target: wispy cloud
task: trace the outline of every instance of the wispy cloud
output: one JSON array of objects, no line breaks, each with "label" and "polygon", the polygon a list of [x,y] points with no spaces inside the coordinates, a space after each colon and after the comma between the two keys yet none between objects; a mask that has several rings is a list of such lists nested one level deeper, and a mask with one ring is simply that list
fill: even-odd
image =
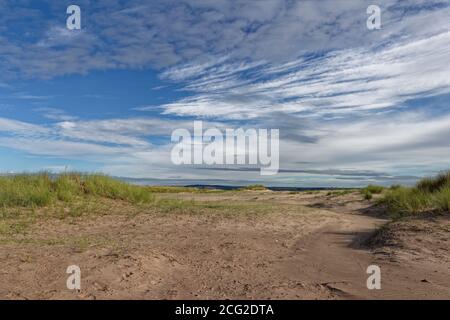
[{"label": "wispy cloud", "polygon": [[[196,65],[224,56],[243,61],[290,62],[304,53],[351,48],[357,46],[366,46],[389,39],[406,40],[410,38],[431,36],[448,30],[449,3],[444,0],[412,0],[408,1],[392,0],[383,1],[383,32],[370,32],[365,28],[366,8],[371,2],[366,0],[342,1],[337,6],[335,0],[315,1],[288,1],[280,0],[252,1],[240,0],[231,2],[225,1],[154,1],[150,4],[137,0],[133,0],[123,3],[115,1],[95,2],[80,0],[77,4],[82,8],[86,23],[80,32],[70,32],[65,29],[64,21],[58,18],[65,13],[67,2],[48,3],[52,15],[43,19],[42,12],[6,0],[3,9],[11,14],[0,19],[0,30],[5,30],[0,37],[0,69],[3,77],[36,77],[51,78],[63,75],[85,73],[94,70],[152,67],[158,69],[194,61],[189,72],[196,73]],[[9,28],[10,25],[21,25],[21,37]]]},{"label": "wispy cloud", "polygon": [[[450,95],[450,4],[443,0],[387,0],[382,3],[382,30],[368,31],[365,25],[369,1],[303,1],[270,0],[266,1],[154,1],[150,4],[140,0],[95,2],[80,0],[84,19],[83,29],[79,32],[70,32],[64,28],[65,2],[47,2],[49,14],[27,7],[27,2],[0,1],[9,14],[0,16],[0,88],[11,92],[2,98],[22,100],[45,118],[48,123],[40,124],[12,119],[0,117],[0,146],[35,155],[96,162],[106,172],[121,175],[169,178],[208,179],[209,171],[170,165],[170,133],[177,128],[192,128],[192,118],[208,119],[205,126],[232,127],[280,128],[282,172],[272,182],[291,183],[312,176],[321,176],[322,181],[333,184],[339,179],[351,183],[368,179],[411,180],[422,172],[444,168],[448,163],[450,116],[448,107],[438,111],[426,106],[411,108],[411,100]],[[65,75],[86,74],[95,70],[124,70],[155,70],[164,85],[146,85],[145,90],[160,94],[174,90],[181,94],[166,100],[172,102],[159,105],[154,102],[137,102],[134,111],[148,111],[151,117],[136,117],[124,113],[113,118],[92,119],[73,116],[66,106],[48,103],[54,96],[27,93],[21,81],[62,80]],[[79,96],[95,106],[94,99],[106,104],[114,95],[92,93]],[[255,181],[260,178],[252,170],[240,170],[237,178]],[[230,179],[230,170],[215,170],[215,179]],[[323,180],[326,175],[335,180]]]},{"label": "wispy cloud", "polygon": [[36,95],[35,95],[27,93],[19,92],[11,95],[11,97],[15,99],[26,100],[47,100],[53,97],[50,96]]},{"label": "wispy cloud", "polygon": [[75,116],[70,115],[64,110],[58,108],[46,107],[40,107],[32,110],[41,114],[46,118],[53,120],[62,121],[68,121],[77,119],[77,117]]},{"label": "wispy cloud", "polygon": [[[245,65],[238,68],[233,63],[216,65],[197,70],[194,78],[188,73],[185,79],[188,83],[185,90],[191,90],[199,94],[165,105],[166,113],[181,115],[234,118],[258,117],[272,112],[301,113],[307,116],[322,116],[328,114],[353,114],[357,112],[365,113],[393,107],[398,108],[403,102],[414,98],[450,93],[450,65],[447,60],[450,55],[450,30],[428,38],[405,42],[398,42],[378,48],[360,48],[337,51],[318,57],[308,59],[304,58],[281,65],[266,64],[262,66],[259,64]],[[180,74],[184,74],[179,67],[165,72],[164,76],[168,78],[180,79]],[[241,77],[243,70],[249,71],[243,80]]]},{"label": "wispy cloud", "polygon": [[46,134],[50,133],[49,129],[45,127],[24,122],[11,119],[4,118],[0,118],[0,132],[13,134],[16,135],[25,135],[29,136]]}]

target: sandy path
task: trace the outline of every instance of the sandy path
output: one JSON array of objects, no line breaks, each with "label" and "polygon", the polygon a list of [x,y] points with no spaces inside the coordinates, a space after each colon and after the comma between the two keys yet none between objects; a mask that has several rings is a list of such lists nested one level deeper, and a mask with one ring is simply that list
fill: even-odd
[{"label": "sandy path", "polygon": [[[439,298],[450,298],[449,270],[444,266],[420,262],[410,263],[392,261],[381,255],[375,255],[359,244],[364,237],[386,221],[360,213],[368,205],[355,196],[344,197],[339,200],[325,198],[323,194],[315,196],[265,193],[243,193],[239,195],[196,195],[203,200],[232,200],[225,197],[240,197],[238,200],[298,204],[263,216],[240,216],[229,218],[212,215],[167,215],[141,214],[133,216],[112,215],[70,222],[55,220],[40,224],[28,235],[35,239],[59,239],[71,235],[88,240],[82,248],[72,243],[49,244],[44,241],[0,245],[1,272],[0,298],[12,298],[65,299],[70,298],[93,299],[123,298],[132,299],[292,299]],[[69,291],[65,286],[66,278],[65,269],[72,264],[79,265],[82,271],[82,292]],[[366,286],[366,267],[371,264],[380,265],[382,272],[382,290],[368,290]]]}]

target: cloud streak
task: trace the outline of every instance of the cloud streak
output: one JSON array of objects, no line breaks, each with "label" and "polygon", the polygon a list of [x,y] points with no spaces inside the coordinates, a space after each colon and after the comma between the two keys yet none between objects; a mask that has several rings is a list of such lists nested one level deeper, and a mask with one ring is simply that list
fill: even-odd
[{"label": "cloud streak", "polygon": [[[196,71],[195,78],[178,69],[166,72],[164,76],[170,79],[180,79],[180,74],[184,74],[187,85],[185,89],[198,94],[176,102],[164,105],[167,114],[230,118],[253,118],[263,116],[275,111],[302,114],[306,116],[341,115],[374,112],[389,108],[397,108],[406,101],[416,98],[450,93],[450,66],[447,61],[450,54],[450,31],[429,38],[403,43],[395,43],[380,49],[372,48],[362,48],[343,50],[308,59],[303,58],[283,65],[264,65],[256,64],[237,67],[233,64],[208,66]],[[252,71],[241,81],[241,73],[248,70]]]},{"label": "cloud streak", "polygon": [[[211,172],[194,168],[175,167],[170,162],[170,133],[177,128],[192,128],[193,118],[206,120],[205,127],[230,127],[279,128],[281,140],[281,173],[269,183],[306,183],[318,176],[326,184],[363,183],[373,179],[391,182],[398,178],[407,180],[448,166],[450,115],[448,106],[435,110],[429,105],[410,107],[420,99],[450,96],[450,4],[440,0],[382,1],[382,30],[369,31],[365,26],[369,1],[306,1],[269,0],[265,1],[140,1],[79,1],[84,19],[81,31],[70,32],[64,28],[66,1],[46,1],[48,14],[29,5],[29,1],[0,1],[3,8],[11,14],[0,16],[0,88],[15,91],[8,100],[18,100],[43,116],[46,122],[38,125],[19,113],[15,119],[0,116],[0,146],[33,155],[95,162],[102,170],[117,175],[182,179],[208,179]],[[162,82],[147,86],[148,90],[161,95],[176,89],[180,94],[163,104],[145,103],[135,108],[133,115],[91,119],[73,116],[64,106],[49,107],[52,96],[27,94],[21,85],[23,81],[63,81],[66,75],[85,74],[100,70],[153,70]],[[257,181],[261,179],[254,171],[245,169],[237,173],[240,180]],[[215,179],[229,180],[231,170],[214,170]],[[107,104],[109,100],[93,89],[89,97]]]}]

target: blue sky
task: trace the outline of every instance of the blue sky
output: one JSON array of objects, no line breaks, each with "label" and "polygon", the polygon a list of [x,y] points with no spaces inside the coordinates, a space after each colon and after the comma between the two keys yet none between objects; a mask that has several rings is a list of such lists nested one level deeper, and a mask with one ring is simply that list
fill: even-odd
[{"label": "blue sky", "polygon": [[[58,172],[62,170],[97,171],[118,176],[155,179],[156,183],[216,183],[233,184],[258,183],[292,186],[357,186],[372,183],[412,183],[419,177],[450,169],[450,2],[441,0],[331,1],[228,1],[184,0],[170,1],[24,1],[0,1],[0,172],[11,172],[47,170]],[[276,128],[280,130],[280,173],[274,176],[260,176],[258,171],[240,167],[228,167],[224,169],[174,166],[170,160],[170,133],[177,128],[192,129],[193,120],[202,120],[210,127]],[[67,30],[66,25],[66,7],[72,3],[81,7],[82,30]],[[380,5],[383,25],[380,30],[368,30],[366,8],[372,4]]]}]

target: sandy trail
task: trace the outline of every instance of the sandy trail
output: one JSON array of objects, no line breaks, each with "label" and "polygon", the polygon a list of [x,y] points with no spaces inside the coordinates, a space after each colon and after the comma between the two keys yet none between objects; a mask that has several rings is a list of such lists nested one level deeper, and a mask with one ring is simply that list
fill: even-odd
[{"label": "sandy trail", "polygon": [[[264,215],[238,215],[232,218],[209,214],[161,214],[144,213],[133,215],[115,214],[71,221],[50,220],[38,224],[27,236],[31,241],[1,244],[0,249],[0,298],[47,299],[245,299],[321,299],[450,298],[449,265],[425,260],[398,260],[382,251],[375,254],[362,244],[364,239],[386,220],[365,214],[371,205],[361,200],[359,195],[350,195],[332,199],[323,193],[315,195],[263,192],[242,192],[217,194],[178,194],[178,198],[216,202],[254,201],[279,205],[279,209]],[[82,289],[79,293],[66,289],[66,267],[73,264],[80,266],[82,273]],[[371,264],[380,265],[382,272],[382,290],[368,290],[366,286],[366,268]],[[71,241],[78,238],[84,245]],[[53,239],[68,239],[72,240],[59,242]]]}]

